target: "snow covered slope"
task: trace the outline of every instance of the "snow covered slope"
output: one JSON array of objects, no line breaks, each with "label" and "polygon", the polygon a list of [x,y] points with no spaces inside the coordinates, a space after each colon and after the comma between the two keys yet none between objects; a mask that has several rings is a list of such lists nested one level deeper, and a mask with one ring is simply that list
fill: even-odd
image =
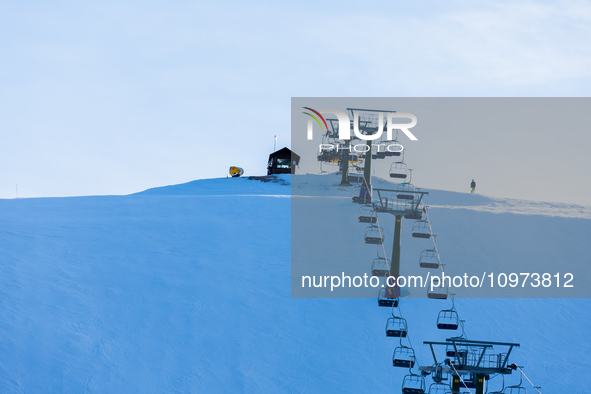
[{"label": "snow covered slope", "polygon": [[[397,341],[384,336],[384,326],[390,310],[377,307],[375,299],[290,299],[290,198],[289,175],[272,182],[244,179],[213,179],[154,189],[128,196],[113,196],[0,200],[0,393],[132,393],[297,392],[316,393],[399,392],[404,370],[393,368],[390,360]],[[456,302],[469,338],[521,342],[512,358],[545,393],[584,393],[591,382],[586,360],[591,348],[591,302],[587,299],[460,299]],[[441,224],[440,234],[450,232],[443,243],[451,251],[483,243],[474,230],[457,225],[445,229],[446,213],[455,209],[459,222],[498,225],[498,215],[490,210],[503,210],[506,217],[525,218],[524,210],[543,218],[557,235],[574,227],[585,236],[584,242],[574,241],[570,250],[557,252],[579,257],[582,264],[588,264],[590,224],[587,207],[574,207],[566,214],[559,208],[544,211],[537,203],[515,203],[483,197],[433,191],[429,196],[434,221]],[[434,320],[441,304],[434,300],[404,299],[400,306],[409,322],[409,334],[421,364],[429,364],[429,350],[422,345],[422,340],[441,340],[448,336],[436,329]],[[331,177],[310,177],[302,193],[321,195],[323,190],[333,189]],[[344,198],[335,200],[350,207],[354,222],[358,211],[348,200],[350,189],[336,190]],[[352,237],[357,237],[362,228],[351,226]],[[556,257],[540,254],[539,259]]]}]

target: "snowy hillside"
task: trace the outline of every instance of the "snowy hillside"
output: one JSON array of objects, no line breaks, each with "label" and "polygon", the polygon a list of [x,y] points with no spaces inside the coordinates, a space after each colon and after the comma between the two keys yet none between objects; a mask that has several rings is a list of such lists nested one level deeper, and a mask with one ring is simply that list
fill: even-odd
[{"label": "snowy hillside", "polygon": [[[112,196],[0,200],[0,393],[231,393],[242,392],[321,393],[398,392],[406,370],[392,367],[391,357],[398,340],[384,336],[384,327],[391,310],[378,307],[375,298],[345,299],[315,299],[291,298],[291,177],[284,176],[273,182],[246,179],[211,179],[153,189],[127,196]],[[550,267],[558,259],[578,259],[586,271],[590,253],[591,217],[589,207],[511,201],[431,190],[427,202],[441,242],[442,253],[459,266],[484,258],[483,265],[534,254],[537,264]],[[517,342],[521,344],[511,357],[545,393],[584,393],[591,382],[585,356],[591,352],[591,302],[587,299],[459,299],[455,302],[470,339]],[[443,340],[451,335],[436,329],[435,319],[442,304],[437,300],[409,298],[401,300],[401,309],[409,323],[409,335],[421,365],[432,363],[429,349],[421,344],[425,340]],[[334,176],[299,177],[297,195],[333,196],[334,206],[351,214],[343,219],[352,240],[363,236],[363,226],[356,222],[358,206],[350,203],[351,189],[334,187]],[[519,239],[519,224],[551,235],[546,238],[527,236]],[[491,247],[490,234],[512,238],[511,245]],[[371,250],[360,247],[360,255],[371,257]],[[492,389],[501,383],[501,377],[490,381]],[[414,260],[414,248],[404,250]],[[517,374],[506,381],[516,383]]]}]

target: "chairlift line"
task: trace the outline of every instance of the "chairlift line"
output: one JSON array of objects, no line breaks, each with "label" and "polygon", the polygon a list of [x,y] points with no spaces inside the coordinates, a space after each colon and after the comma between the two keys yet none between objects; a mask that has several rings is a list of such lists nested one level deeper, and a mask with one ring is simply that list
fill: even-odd
[{"label": "chairlift line", "polygon": [[[376,139],[374,148],[368,157],[376,159],[392,156],[397,158],[390,164],[389,178],[399,185],[395,190],[375,189],[380,200],[372,203],[371,198],[372,189],[369,180],[367,185],[359,185],[353,189],[352,202],[366,204],[359,208],[358,219],[359,223],[368,223],[364,236],[365,244],[378,244],[378,257],[373,260],[371,266],[371,275],[378,277],[390,277],[390,260],[380,255],[379,250],[384,247],[384,232],[379,222],[378,212],[386,212],[397,216],[395,235],[400,229],[399,225],[401,216],[414,221],[410,234],[415,238],[433,239],[433,247],[423,250],[419,258],[419,267],[430,269],[443,269],[436,242],[436,237],[433,233],[429,219],[427,207],[422,205],[423,193],[412,184],[412,172],[404,161],[404,148],[397,152],[390,151],[383,140]],[[386,320],[385,333],[387,337],[399,338],[400,346],[396,347],[392,356],[393,367],[408,368],[411,372],[404,377],[402,384],[402,392],[409,394],[451,394],[450,386],[441,382],[448,379],[442,373],[451,373],[448,368],[445,372],[432,368],[434,383],[427,389],[424,376],[430,375],[421,367],[423,377],[411,371],[417,363],[416,355],[408,334],[408,324],[401,314],[397,317],[393,310],[392,316]],[[452,296],[444,281],[439,287],[428,290],[427,297],[433,299],[446,299],[451,296],[452,308],[440,310],[437,316],[437,328],[441,330],[457,330],[462,327],[462,335],[455,338],[464,338],[464,325],[456,310]],[[470,353],[470,347],[465,344],[452,342],[445,350],[447,357],[462,362],[473,362],[478,355]],[[378,306],[396,308],[400,307],[397,288],[383,286],[378,292]],[[475,387],[476,375],[470,380],[464,381],[461,373],[456,372],[465,388]],[[351,166],[350,175],[360,171],[360,167]],[[393,265],[394,275],[398,274],[399,265]],[[370,128],[369,123],[363,127],[369,132]]]}]

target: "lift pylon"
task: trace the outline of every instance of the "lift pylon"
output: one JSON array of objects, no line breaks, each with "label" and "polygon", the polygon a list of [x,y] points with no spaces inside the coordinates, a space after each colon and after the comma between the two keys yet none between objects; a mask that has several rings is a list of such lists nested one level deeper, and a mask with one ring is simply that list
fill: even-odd
[{"label": "lift pylon", "polygon": [[[394,233],[393,246],[391,258],[390,275],[395,278],[399,276],[400,268],[401,238],[401,227],[402,217],[406,215],[422,215],[421,202],[424,195],[428,194],[428,192],[422,192],[415,188],[404,193],[412,196],[412,198],[398,199],[399,189],[380,189],[382,188],[373,190],[376,191],[378,198],[374,203],[375,212],[392,214],[396,217]],[[395,286],[396,297],[400,297],[400,290]]]},{"label": "lift pylon", "polygon": [[[508,364],[509,357],[514,347],[520,347],[518,343],[467,340],[463,338],[453,337],[441,342],[423,341],[424,344],[429,345],[434,361],[433,365],[418,367],[422,373],[434,373],[439,370],[452,376],[451,394],[459,394],[461,388],[476,388],[475,394],[485,394],[485,382],[491,374],[511,374],[515,367]],[[503,347],[508,349],[502,352],[494,353],[494,347]],[[452,358],[448,358],[450,344],[454,349]],[[444,351],[436,352],[435,348],[441,346]],[[442,357],[438,360],[437,353],[441,353]]]}]

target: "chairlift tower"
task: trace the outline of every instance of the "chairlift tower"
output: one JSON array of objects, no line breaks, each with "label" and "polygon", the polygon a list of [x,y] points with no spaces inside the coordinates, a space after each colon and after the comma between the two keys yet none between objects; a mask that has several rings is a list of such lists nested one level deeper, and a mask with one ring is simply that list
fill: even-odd
[{"label": "chairlift tower", "polygon": [[[382,116],[382,133],[386,132],[387,128],[387,113],[394,113],[397,111],[387,110],[364,109],[354,108],[346,108],[350,112],[351,126],[351,140],[358,138],[353,131],[356,126],[361,134],[369,136],[377,133],[380,127],[379,120],[380,113]],[[372,191],[371,178],[372,146],[373,140],[366,140],[364,167],[363,184],[361,188],[359,197],[363,197],[368,196],[371,200]]]},{"label": "chairlift tower", "polygon": [[327,118],[327,121],[329,126],[323,139],[324,142],[329,143],[335,147],[335,152],[323,155],[321,151],[318,160],[320,161],[334,164],[336,162],[342,174],[340,186],[352,186],[348,179],[349,167],[349,162],[352,158],[350,140],[343,141],[338,139],[339,131],[339,123],[338,119]]},{"label": "chairlift tower", "polygon": [[375,189],[379,200],[374,202],[376,212],[381,213],[388,213],[394,215],[396,219],[395,222],[393,245],[390,270],[390,275],[394,277],[398,277],[400,273],[401,232],[401,224],[403,216],[412,217],[422,216],[422,212],[420,207],[423,196],[429,193],[415,189],[408,191],[404,191],[404,198],[401,198],[401,191],[394,189]]},{"label": "chairlift tower", "polygon": [[339,162],[340,168],[342,172],[342,177],[341,182],[339,186],[352,186],[348,179],[349,166],[349,162],[351,157],[350,148],[350,141],[345,142],[345,149],[342,151]]},{"label": "chairlift tower", "polygon": [[[514,347],[520,347],[518,343],[478,341],[456,338],[447,338],[445,342],[424,341],[424,345],[429,345],[435,364],[428,366],[420,366],[419,370],[425,375],[444,372],[452,375],[451,388],[451,394],[459,394],[462,388],[475,388],[475,394],[485,394],[485,382],[491,374],[500,374],[504,375],[511,374],[516,367],[514,364],[508,365],[509,356]],[[438,359],[434,346],[444,346],[444,359]],[[494,353],[494,346],[507,348],[502,352]]]}]

